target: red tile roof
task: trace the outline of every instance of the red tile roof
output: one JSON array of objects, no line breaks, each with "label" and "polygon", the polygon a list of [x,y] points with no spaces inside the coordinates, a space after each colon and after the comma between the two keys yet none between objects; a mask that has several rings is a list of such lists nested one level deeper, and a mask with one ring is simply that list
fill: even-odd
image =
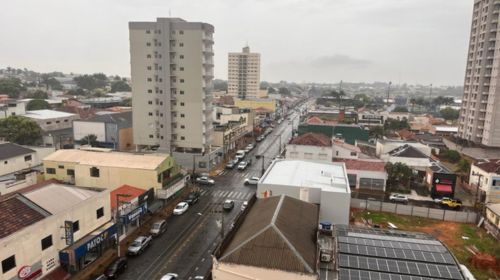
[{"label": "red tile roof", "polygon": [[487,172],[492,173],[500,173],[500,159],[486,159],[488,160],[481,161],[474,164],[474,165]]},{"label": "red tile roof", "polygon": [[372,171],[385,172],[385,164],[382,160],[368,159],[364,160],[356,159],[334,159],[334,161],[339,162],[344,162],[346,165],[346,169],[349,170],[357,170]]},{"label": "red tile roof", "polygon": [[[46,215],[42,214],[43,209],[39,207],[39,211],[36,210],[37,205],[29,205],[29,200],[24,198],[18,195],[2,201],[0,201],[0,238],[8,236],[22,229],[43,219],[50,214],[47,213]],[[22,201],[25,199],[27,201]]]},{"label": "red tile roof", "polygon": [[398,131],[397,132],[397,133],[402,139],[407,140],[414,140],[416,139],[415,134],[407,129],[402,129]]},{"label": "red tile roof", "polygon": [[314,117],[310,117],[307,121],[307,124],[319,124],[334,125],[338,123],[337,121],[329,120],[324,120],[316,116],[312,116]]},{"label": "red tile roof", "polygon": [[346,149],[360,153],[361,153],[361,151],[359,147],[355,146],[340,140],[335,139],[334,141],[334,145],[342,147]]},{"label": "red tile roof", "polygon": [[291,144],[300,145],[321,146],[331,146],[332,143],[330,138],[324,135],[324,134],[308,132],[295,138],[290,142]]},{"label": "red tile roof", "polygon": [[115,209],[117,205],[117,194],[129,195],[129,197],[119,197],[120,202],[128,202],[134,199],[147,191],[143,190],[145,189],[142,189],[128,185],[125,184],[118,188],[113,190],[110,194],[111,208],[111,209]]}]

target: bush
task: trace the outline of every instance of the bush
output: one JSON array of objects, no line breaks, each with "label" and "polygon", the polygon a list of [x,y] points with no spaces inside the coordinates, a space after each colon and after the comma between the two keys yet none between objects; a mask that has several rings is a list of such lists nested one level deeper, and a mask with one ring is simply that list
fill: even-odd
[{"label": "bush", "polygon": [[461,156],[459,152],[455,150],[446,150],[440,154],[441,157],[452,163],[458,163],[461,158]]}]

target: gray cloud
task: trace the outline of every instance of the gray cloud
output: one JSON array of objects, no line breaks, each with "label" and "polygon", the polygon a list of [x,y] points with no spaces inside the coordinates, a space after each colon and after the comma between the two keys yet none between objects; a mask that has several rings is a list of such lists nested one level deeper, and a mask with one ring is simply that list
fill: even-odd
[{"label": "gray cloud", "polygon": [[335,54],[336,55],[324,56],[318,57],[310,61],[310,65],[314,67],[323,68],[334,68],[339,66],[344,67],[361,67],[369,65],[372,63],[370,60],[355,58],[347,55]]}]

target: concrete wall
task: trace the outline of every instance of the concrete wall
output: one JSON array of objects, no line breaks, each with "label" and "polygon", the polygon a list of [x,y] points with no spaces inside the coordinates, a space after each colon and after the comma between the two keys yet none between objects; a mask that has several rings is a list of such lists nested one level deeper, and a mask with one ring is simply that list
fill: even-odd
[{"label": "concrete wall", "polygon": [[282,280],[286,279],[295,280],[314,280],[318,279],[317,275],[313,274],[305,274],[289,272],[288,271],[276,270],[250,266],[219,262],[214,258],[212,268],[212,278],[219,280]]},{"label": "concrete wall", "polygon": [[348,169],[346,173],[356,175],[356,189],[360,189],[360,180],[361,178],[380,179],[384,180],[384,188],[383,190],[385,191],[387,176],[388,176],[386,172],[371,171],[361,170],[352,170]]},{"label": "concrete wall", "polygon": [[500,230],[500,216],[496,214],[487,207],[486,206],[485,214],[486,214],[485,216],[488,221],[498,229]]},{"label": "concrete wall", "polygon": [[333,150],[333,157],[337,158],[348,159],[358,159],[359,157],[359,153],[354,151],[349,150],[342,147],[334,144],[332,148]]},{"label": "concrete wall", "polygon": [[25,187],[33,185],[37,183],[37,175],[38,171],[33,171],[24,175],[24,178],[18,180],[14,178],[8,180],[4,180],[0,181],[0,195],[2,195],[13,192],[17,191]]},{"label": "concrete wall", "polygon": [[72,126],[73,121],[78,120],[80,116],[76,115],[66,117],[58,118],[44,119],[40,119],[32,118],[40,127],[42,130],[47,132],[51,131],[64,129],[69,128],[73,127]]},{"label": "concrete wall", "polygon": [[133,135],[133,128],[131,127],[129,128],[123,128],[119,130],[118,135],[118,150],[122,151],[126,151],[131,150],[134,148]]},{"label": "concrete wall", "polygon": [[[36,154],[34,151],[33,153],[29,153],[19,156],[6,159],[0,161],[0,176],[16,172],[20,170],[32,167],[38,165],[36,159]],[[31,156],[31,159],[25,159],[25,157],[28,157]]]},{"label": "concrete wall", "polygon": [[331,162],[333,156],[333,152],[331,147],[324,147],[316,146],[304,145],[286,144],[286,159],[304,159]]},{"label": "concrete wall", "polygon": [[336,224],[349,225],[349,216],[350,202],[351,198],[349,193],[323,192],[321,194],[319,221],[326,221],[334,223],[332,224]]},{"label": "concrete wall", "polygon": [[97,141],[101,142],[105,142],[106,138],[105,123],[92,122],[80,121],[74,121],[73,124],[73,136],[75,140],[75,141],[79,141],[83,138],[88,135],[93,134],[97,136]]},{"label": "concrete wall", "polygon": [[[69,220],[74,222],[78,220],[80,228],[74,235],[75,242],[82,238],[109,221],[111,217],[110,212],[110,206],[109,191],[103,191],[96,195],[86,200],[63,212],[48,217],[0,240],[0,261],[9,257],[15,254],[16,267],[0,275],[0,280],[18,279],[17,274],[20,268],[26,265],[33,266],[33,270],[43,267],[43,275],[45,275],[59,266],[59,251],[67,247],[64,239],[60,238],[64,236],[64,221]],[[52,234],[52,246],[42,251],[41,246],[41,240]],[[104,216],[98,219],[96,215],[96,210],[102,207],[104,208]]]}]

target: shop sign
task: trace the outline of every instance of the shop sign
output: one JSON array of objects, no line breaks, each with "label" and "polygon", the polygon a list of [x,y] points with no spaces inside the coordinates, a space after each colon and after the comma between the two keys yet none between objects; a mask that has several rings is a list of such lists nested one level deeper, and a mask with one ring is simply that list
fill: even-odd
[{"label": "shop sign", "polygon": [[65,235],[66,245],[70,245],[73,244],[73,237],[74,239],[73,232],[73,222],[71,221],[65,221],[64,223]]},{"label": "shop sign", "polygon": [[34,279],[38,276],[42,274],[42,269],[40,268],[34,271],[32,271],[32,266],[26,265],[27,266],[22,266],[18,272],[18,278],[25,280],[29,280]]},{"label": "shop sign", "polygon": [[147,204],[145,203],[133,210],[129,213],[125,215],[122,216],[123,220],[124,220],[124,224],[127,224],[133,221],[134,221],[141,216],[147,213]]},{"label": "shop sign", "polygon": [[114,224],[108,228],[100,233],[96,235],[95,235],[86,242],[74,250],[75,259],[77,260],[83,256],[87,252],[93,249],[102,243],[107,240],[117,232],[116,224]]}]

